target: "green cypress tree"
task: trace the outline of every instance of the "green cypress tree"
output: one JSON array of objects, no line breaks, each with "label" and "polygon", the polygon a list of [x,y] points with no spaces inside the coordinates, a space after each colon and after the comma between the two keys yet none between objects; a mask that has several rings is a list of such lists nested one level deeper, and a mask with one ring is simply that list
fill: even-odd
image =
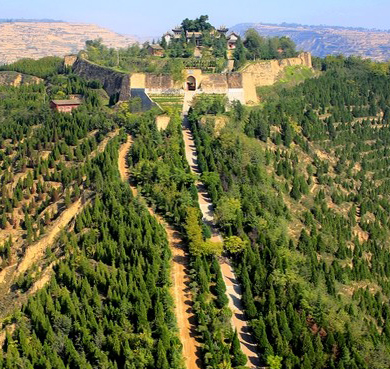
[{"label": "green cypress tree", "polygon": [[230,348],[231,362],[233,367],[241,366],[245,365],[247,361],[247,357],[246,356],[242,351],[240,346],[240,342],[238,336],[237,330],[236,329],[233,336],[232,343]]},{"label": "green cypress tree", "polygon": [[159,369],[169,369],[169,364],[166,356],[166,352],[163,344],[161,340],[159,340],[157,345],[156,362],[156,368]]},{"label": "green cypress tree", "polygon": [[216,279],[215,292],[217,297],[216,300],[216,304],[218,308],[222,308],[228,304],[228,298],[226,295],[226,288],[220,269],[217,270]]}]

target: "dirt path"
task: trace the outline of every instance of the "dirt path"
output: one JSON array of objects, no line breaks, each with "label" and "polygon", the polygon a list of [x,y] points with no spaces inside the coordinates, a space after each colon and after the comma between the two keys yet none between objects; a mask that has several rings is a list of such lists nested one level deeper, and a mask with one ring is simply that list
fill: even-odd
[{"label": "dirt path", "polygon": [[47,231],[47,234],[38,241],[27,248],[24,256],[18,265],[16,269],[16,276],[17,276],[23,273],[33,265],[37,261],[43,256],[48,246],[52,245],[55,240],[60,234],[61,230],[65,229],[74,217],[82,210],[86,203],[83,195],[67,209],[63,211],[63,212],[54,223]]},{"label": "dirt path", "polygon": [[116,131],[109,132],[105,138],[99,143],[97,148],[89,155],[89,159],[92,159],[100,153],[102,153],[104,150],[109,141],[113,138],[118,135],[120,130],[118,129],[114,130]]},{"label": "dirt path", "polygon": [[59,258],[52,262],[43,270],[41,275],[39,279],[35,281],[31,288],[28,291],[28,295],[31,295],[35,293],[44,287],[49,283],[54,273],[54,267],[65,257],[63,256]]},{"label": "dirt path", "polygon": [[[172,291],[175,303],[175,313],[178,324],[180,339],[183,345],[183,354],[187,369],[197,369],[201,368],[199,356],[200,345],[198,341],[194,322],[195,318],[192,309],[192,298],[189,285],[190,279],[188,272],[188,257],[184,249],[182,240],[178,232],[168,224],[149,207],[147,207],[150,214],[155,217],[161,225],[165,228],[173,256],[172,271],[172,278],[173,284]],[[124,181],[129,181],[130,174],[127,166],[126,157],[132,143],[132,139],[129,135],[127,141],[121,147],[119,153],[118,163],[121,179]],[[135,186],[130,185],[133,192],[134,196],[138,196],[138,192]]]},{"label": "dirt path", "polygon": [[78,213],[90,202],[83,196],[62,213],[58,218],[46,231],[47,233],[38,241],[29,246],[26,250],[24,255],[18,264],[14,264],[1,271],[0,276],[0,319],[4,318],[27,301],[28,297],[35,293],[46,285],[50,280],[53,273],[53,266],[60,260],[58,259],[44,269],[40,277],[27,292],[21,294],[17,291],[10,289],[16,278],[28,270],[36,263],[38,263],[44,259],[46,250],[54,243],[63,229],[67,229],[68,226]]},{"label": "dirt path", "polygon": [[[232,321],[232,325],[237,331],[239,336],[241,348],[244,353],[248,358],[247,366],[254,368],[259,367],[260,363],[258,352],[248,325],[241,299],[241,287],[228,260],[221,260],[220,263],[223,278],[226,285],[229,302],[229,306],[233,312]],[[191,104],[194,94],[190,94],[186,93],[184,100],[183,113],[183,122],[182,129],[185,146],[185,150],[186,158],[190,166],[192,172],[196,174],[200,174],[195,143],[189,124],[187,117],[188,110]],[[203,216],[203,221],[211,227],[213,235],[212,240],[217,242],[223,240],[215,224],[214,217],[214,208],[205,186],[201,181],[197,181],[196,186],[198,190],[198,197],[199,203]]]}]

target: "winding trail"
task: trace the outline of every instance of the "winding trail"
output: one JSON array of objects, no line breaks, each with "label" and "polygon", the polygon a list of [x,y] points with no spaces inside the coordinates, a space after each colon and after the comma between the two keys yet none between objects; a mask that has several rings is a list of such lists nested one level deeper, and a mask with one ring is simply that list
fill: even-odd
[{"label": "winding trail", "polygon": [[[232,266],[227,258],[220,258],[220,265],[223,278],[226,285],[229,302],[229,306],[233,313],[232,320],[232,326],[237,330],[240,341],[240,345],[243,352],[248,358],[247,366],[251,368],[257,368],[261,365],[256,344],[250,332],[250,328],[247,323],[248,321],[245,315],[242,300],[242,290],[237,278],[234,273]],[[187,160],[192,172],[196,174],[201,174],[198,164],[197,153],[194,140],[187,117],[190,106],[195,93],[187,91],[185,95],[182,116],[183,120],[182,127],[183,137],[185,145],[185,152]],[[199,179],[196,183],[198,194],[199,205],[203,215],[203,221],[211,227],[212,231],[212,240],[216,242],[223,240],[216,226],[214,219],[214,210],[212,202],[204,184]]]},{"label": "winding trail", "polygon": [[[175,303],[175,313],[178,324],[180,339],[183,346],[183,355],[187,369],[198,369],[202,368],[200,358],[200,344],[197,337],[194,314],[192,308],[192,298],[189,284],[190,280],[188,272],[188,256],[185,251],[182,240],[179,233],[167,223],[149,207],[145,204],[150,214],[155,217],[160,224],[165,228],[173,257],[172,268],[172,280],[173,282],[172,291]],[[126,142],[122,145],[119,151],[118,164],[121,177],[123,181],[129,182],[130,176],[126,158],[132,143],[132,137],[129,135]],[[134,196],[138,197],[138,192],[136,187],[129,183]]]}]

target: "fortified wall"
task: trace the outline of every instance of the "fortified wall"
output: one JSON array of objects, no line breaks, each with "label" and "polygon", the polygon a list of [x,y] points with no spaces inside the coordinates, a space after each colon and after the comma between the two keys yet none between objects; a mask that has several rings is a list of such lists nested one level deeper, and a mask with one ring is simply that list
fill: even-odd
[{"label": "fortified wall", "polygon": [[[86,60],[84,58],[78,57],[72,64],[72,68],[74,73],[88,80],[96,80],[101,82],[105,90],[109,96],[117,96],[119,101],[127,101],[130,97],[130,75],[128,74],[115,71],[109,68],[103,67]],[[68,59],[68,67],[72,63]]]},{"label": "fortified wall", "polygon": [[185,69],[184,82],[175,82],[170,75],[160,75],[145,73],[136,73],[130,74],[122,73],[97,65],[79,57],[75,60],[69,58],[64,61],[72,66],[75,73],[89,80],[99,80],[106,91],[110,96],[117,94],[119,101],[125,101],[130,98],[132,89],[138,93],[142,90],[146,94],[169,95],[182,95],[186,89],[194,89],[200,93],[213,94],[226,94],[230,101],[238,100],[245,104],[252,104],[258,101],[256,87],[273,85],[282,71],[288,66],[304,66],[312,68],[311,53],[305,52],[294,58],[251,62],[239,72],[232,73],[206,74],[199,69]]}]

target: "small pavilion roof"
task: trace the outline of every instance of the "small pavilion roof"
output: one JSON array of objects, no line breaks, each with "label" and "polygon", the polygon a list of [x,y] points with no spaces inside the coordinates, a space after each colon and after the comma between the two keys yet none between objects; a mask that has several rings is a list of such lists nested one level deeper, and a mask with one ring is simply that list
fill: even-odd
[{"label": "small pavilion roof", "polygon": [[68,99],[66,100],[52,100],[51,102],[55,104],[56,105],[60,105],[58,106],[65,105],[79,105],[83,102],[79,99]]}]

